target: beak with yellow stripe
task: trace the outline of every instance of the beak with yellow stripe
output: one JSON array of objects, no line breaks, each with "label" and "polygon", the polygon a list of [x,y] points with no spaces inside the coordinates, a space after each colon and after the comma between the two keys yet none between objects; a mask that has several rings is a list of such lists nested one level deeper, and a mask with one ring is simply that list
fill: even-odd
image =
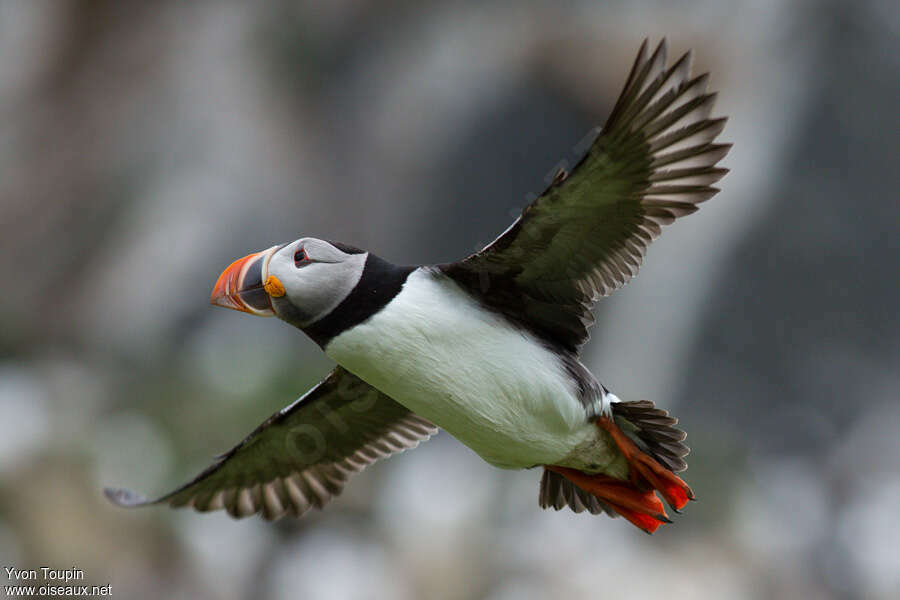
[{"label": "beak with yellow stripe", "polygon": [[274,246],[265,251],[254,253],[235,261],[224,270],[215,283],[210,300],[212,304],[264,317],[276,315],[270,299],[284,296],[286,292],[284,286],[277,277],[268,274],[268,265],[272,255],[282,246]]}]

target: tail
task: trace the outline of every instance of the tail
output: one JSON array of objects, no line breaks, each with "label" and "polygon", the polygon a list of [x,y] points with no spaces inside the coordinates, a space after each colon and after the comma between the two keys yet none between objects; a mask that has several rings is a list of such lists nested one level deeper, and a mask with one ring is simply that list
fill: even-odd
[{"label": "tail", "polygon": [[615,424],[642,450],[673,472],[681,472],[687,469],[687,464],[684,458],[691,450],[684,442],[687,433],[675,427],[678,422],[677,418],[669,415],[667,411],[656,407],[652,401],[642,400],[631,402],[618,402],[611,404]]},{"label": "tail", "polygon": [[621,515],[650,534],[662,523],[669,522],[661,503],[653,492],[658,489],[677,512],[693,495],[688,486],[674,474],[688,468],[684,458],[691,450],[684,443],[687,433],[675,427],[678,419],[646,400],[631,402],[616,402],[612,404],[612,420],[601,417],[596,423],[610,433],[629,461],[630,481],[615,480],[604,475],[591,475],[565,468],[552,466],[545,467],[540,486],[539,503],[542,508],[550,507],[559,510],[566,506],[578,513],[585,511],[595,514],[605,513],[613,517]]}]

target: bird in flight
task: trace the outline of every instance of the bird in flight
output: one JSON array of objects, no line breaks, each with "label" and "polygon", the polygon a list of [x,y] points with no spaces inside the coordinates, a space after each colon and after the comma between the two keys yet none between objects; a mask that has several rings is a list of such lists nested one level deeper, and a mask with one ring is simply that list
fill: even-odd
[{"label": "bird in flight", "polygon": [[559,169],[549,185],[498,238],[478,252],[455,263],[400,267],[352,246],[305,236],[232,262],[215,283],[211,303],[260,316],[275,316],[306,333],[338,366],[308,393],[272,416],[190,482],[151,501],[127,489],[106,489],[107,497],[123,507],[164,504],[208,511],[223,509],[236,518],[259,513],[266,519],[302,514],[338,495],[351,475],[380,459],[413,447],[443,428],[490,464],[505,469],[541,468],[539,506],[619,515],[649,534],[670,521],[658,493],[677,512],[694,496],[690,488],[676,473],[686,469],[685,433],[675,427],[676,419],[649,401],[621,401],[580,363],[579,352],[589,337],[594,302],[626,284],[636,274],[649,244],[675,219],[690,214],[719,191],[711,186],[728,172],[716,166],[731,146],[715,142],[727,119],[709,117],[717,94],[707,92],[708,74],[692,77],[690,52],[667,67],[665,39],[650,53],[645,40],[609,117],[572,170]]}]

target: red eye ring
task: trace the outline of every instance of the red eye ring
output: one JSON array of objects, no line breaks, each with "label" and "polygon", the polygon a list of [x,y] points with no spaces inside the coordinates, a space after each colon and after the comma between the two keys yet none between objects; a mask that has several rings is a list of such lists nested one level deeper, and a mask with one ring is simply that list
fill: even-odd
[{"label": "red eye ring", "polygon": [[307,255],[303,246],[301,246],[295,251],[294,258],[295,266],[299,267],[309,262],[309,259]]}]

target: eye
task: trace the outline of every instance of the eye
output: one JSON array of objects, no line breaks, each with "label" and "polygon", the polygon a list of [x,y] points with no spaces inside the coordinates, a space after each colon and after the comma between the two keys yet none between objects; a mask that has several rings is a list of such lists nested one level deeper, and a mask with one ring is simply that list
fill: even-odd
[{"label": "eye", "polygon": [[303,246],[301,246],[295,251],[294,258],[295,266],[299,268],[310,262],[310,260]]}]

